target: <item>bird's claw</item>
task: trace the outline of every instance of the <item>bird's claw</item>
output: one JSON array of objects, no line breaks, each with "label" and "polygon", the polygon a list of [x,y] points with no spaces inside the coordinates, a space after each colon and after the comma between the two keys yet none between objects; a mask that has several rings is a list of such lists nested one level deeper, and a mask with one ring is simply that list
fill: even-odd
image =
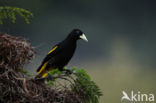
[{"label": "bird's claw", "polygon": [[66,69],[65,72],[65,74],[69,75],[73,73],[72,70],[68,69]]}]

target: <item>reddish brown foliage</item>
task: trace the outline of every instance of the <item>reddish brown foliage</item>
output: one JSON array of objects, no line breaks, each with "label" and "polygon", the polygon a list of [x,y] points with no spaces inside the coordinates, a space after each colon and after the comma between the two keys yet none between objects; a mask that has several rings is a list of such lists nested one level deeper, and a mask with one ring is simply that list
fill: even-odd
[{"label": "reddish brown foliage", "polygon": [[29,43],[23,38],[16,37],[6,34],[4,34],[0,33],[0,67],[5,68],[9,68],[16,69],[21,66],[27,62],[33,57],[34,53],[34,51],[30,44],[31,43]]}]

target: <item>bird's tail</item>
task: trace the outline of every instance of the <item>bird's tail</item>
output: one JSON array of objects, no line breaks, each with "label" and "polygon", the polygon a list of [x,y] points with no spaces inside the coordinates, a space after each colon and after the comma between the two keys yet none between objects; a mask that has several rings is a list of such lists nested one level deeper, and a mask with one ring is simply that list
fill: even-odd
[{"label": "bird's tail", "polygon": [[48,74],[44,69],[42,72],[37,74],[35,78],[46,78]]},{"label": "bird's tail", "polygon": [[46,65],[47,67],[48,62],[45,63],[38,68],[37,70],[37,74],[35,78],[43,78],[47,77],[48,74],[46,70]]}]

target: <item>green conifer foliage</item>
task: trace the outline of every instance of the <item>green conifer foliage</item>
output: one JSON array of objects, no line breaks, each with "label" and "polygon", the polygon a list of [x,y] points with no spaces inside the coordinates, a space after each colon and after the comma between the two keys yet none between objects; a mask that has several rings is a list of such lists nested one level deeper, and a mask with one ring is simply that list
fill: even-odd
[{"label": "green conifer foliage", "polygon": [[[52,77],[52,80],[49,80],[47,84],[51,86],[52,88],[57,82],[56,78],[57,79],[64,79],[63,80],[68,82],[69,86],[64,85],[66,84],[61,84],[61,85],[63,85],[63,89],[65,87],[66,90],[70,90],[79,97],[81,102],[84,103],[99,103],[99,99],[102,95],[101,89],[98,86],[94,81],[93,82],[87,72],[83,69],[80,69],[74,68],[72,69],[73,73],[72,75],[64,74],[64,72],[61,72],[57,69],[49,72]],[[57,80],[59,81],[61,80]],[[60,82],[59,84],[60,86]]]},{"label": "green conifer foliage", "polygon": [[30,23],[29,18],[34,16],[33,15],[30,11],[29,11],[22,8],[13,7],[7,6],[0,6],[0,24],[3,24],[3,20],[6,19],[11,19],[12,23],[15,23],[16,19],[16,15],[18,15],[24,19],[27,24],[29,24]]}]

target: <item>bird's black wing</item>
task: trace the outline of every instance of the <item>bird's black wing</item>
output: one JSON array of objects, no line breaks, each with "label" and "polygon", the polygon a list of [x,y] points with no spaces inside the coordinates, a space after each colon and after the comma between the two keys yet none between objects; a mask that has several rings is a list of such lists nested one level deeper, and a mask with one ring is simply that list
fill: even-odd
[{"label": "bird's black wing", "polygon": [[63,48],[59,45],[55,45],[44,59],[42,63],[38,69],[37,70],[38,73],[41,69],[42,67],[44,70],[45,67],[48,63],[48,61],[61,52]]}]

